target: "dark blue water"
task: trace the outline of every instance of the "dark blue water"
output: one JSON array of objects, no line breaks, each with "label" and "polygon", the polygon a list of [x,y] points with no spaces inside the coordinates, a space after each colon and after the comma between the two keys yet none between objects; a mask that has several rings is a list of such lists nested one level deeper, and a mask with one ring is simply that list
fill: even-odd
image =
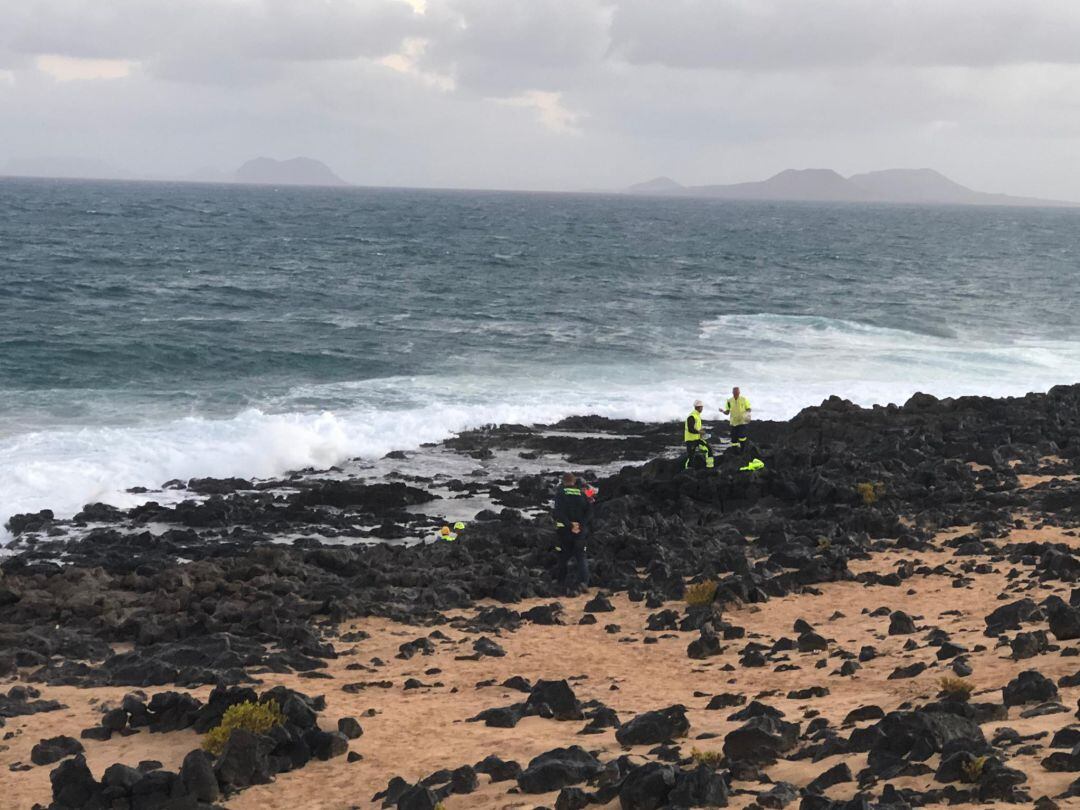
[{"label": "dark blue water", "polygon": [[438,439],[451,430],[489,421],[550,419],[580,411],[677,420],[696,396],[715,404],[732,384],[740,383],[762,417],[784,417],[835,392],[864,403],[902,400],[918,389],[944,394],[1024,392],[1080,377],[1080,329],[1072,315],[1080,256],[1080,212],[1068,210],[782,204],[572,195],[377,190],[283,189],[217,186],[0,180],[0,502],[0,514],[46,506],[73,507],[133,485],[198,474],[264,474]]}]

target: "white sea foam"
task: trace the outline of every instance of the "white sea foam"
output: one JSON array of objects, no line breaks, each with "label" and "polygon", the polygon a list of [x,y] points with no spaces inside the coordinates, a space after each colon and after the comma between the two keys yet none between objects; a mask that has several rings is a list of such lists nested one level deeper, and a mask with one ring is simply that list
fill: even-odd
[{"label": "white sea foam", "polygon": [[302,467],[326,467],[354,457],[378,457],[393,449],[406,449],[445,438],[455,431],[484,424],[550,422],[569,415],[590,413],[647,420],[680,419],[693,398],[705,398],[709,417],[734,383],[751,398],[757,418],[785,419],[835,393],[861,404],[903,402],[918,389],[946,397],[966,394],[1015,395],[1080,379],[1080,344],[1061,341],[984,340],[886,329],[846,320],[775,315],[722,316],[701,325],[700,341],[667,362],[613,367],[581,364],[530,368],[527,372],[500,370],[460,377],[403,377],[298,387],[259,410],[251,408],[226,419],[177,418],[126,426],[88,425],[18,433],[0,439],[0,517],[47,508],[68,516],[94,500],[128,507],[146,498],[124,492],[132,486],[159,487],[166,479],[202,476],[266,477]]}]

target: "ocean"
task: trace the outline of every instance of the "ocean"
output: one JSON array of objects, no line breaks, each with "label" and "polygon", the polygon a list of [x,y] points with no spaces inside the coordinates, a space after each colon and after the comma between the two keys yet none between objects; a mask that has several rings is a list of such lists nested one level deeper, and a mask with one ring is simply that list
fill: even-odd
[{"label": "ocean", "polygon": [[465,427],[507,422],[549,422],[574,413],[673,421],[673,447],[682,440],[675,426],[695,398],[705,399],[711,417],[732,386],[740,384],[759,418],[784,419],[834,393],[862,404],[904,402],[912,393],[1014,395],[1080,379],[1080,325],[1074,315],[1080,252],[1080,210],[737,202],[574,194],[292,188],[0,179],[0,522],[13,513],[50,508],[65,516],[96,500],[128,507],[141,499],[126,489],[196,476],[266,476],[435,442]]}]

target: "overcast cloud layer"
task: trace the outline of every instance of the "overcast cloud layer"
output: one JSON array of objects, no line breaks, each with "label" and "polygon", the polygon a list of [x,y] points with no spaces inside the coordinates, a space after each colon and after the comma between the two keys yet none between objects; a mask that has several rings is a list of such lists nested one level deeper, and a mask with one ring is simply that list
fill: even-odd
[{"label": "overcast cloud layer", "polygon": [[692,184],[758,179],[787,167],[833,167],[845,174],[888,167],[933,167],[978,189],[1080,200],[1080,2],[1069,0],[426,0],[0,0],[0,170],[8,159],[68,157],[102,161],[138,175],[185,176],[206,166],[229,171],[253,156],[321,158],[348,180],[360,184],[555,189],[612,189],[661,174]]}]

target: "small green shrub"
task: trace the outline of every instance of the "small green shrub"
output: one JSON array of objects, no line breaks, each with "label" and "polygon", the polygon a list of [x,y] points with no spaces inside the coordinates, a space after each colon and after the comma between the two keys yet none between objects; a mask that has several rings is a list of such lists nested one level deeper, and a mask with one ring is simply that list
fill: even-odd
[{"label": "small green shrub", "polygon": [[961,768],[963,775],[963,781],[970,783],[979,783],[983,770],[988,758],[985,756],[975,757],[972,761],[963,764]]},{"label": "small green shrub", "polygon": [[696,583],[686,586],[684,595],[684,599],[687,605],[692,606],[703,606],[713,603],[718,586],[717,582],[713,580],[706,580],[700,583]]},{"label": "small green shrub", "polygon": [[861,482],[856,485],[857,494],[861,497],[864,505],[872,505],[882,498],[885,493],[885,485],[881,482]]},{"label": "small green shrub", "polygon": [[719,767],[723,759],[723,754],[719,751],[701,751],[695,748],[691,751],[691,758],[696,765],[705,765],[714,769]]},{"label": "small green shrub", "polygon": [[962,678],[956,677],[945,676],[939,679],[940,696],[949,699],[961,701],[965,701],[969,698],[975,687],[972,683]]},{"label": "small green shrub", "polygon": [[228,707],[224,714],[220,724],[205,735],[202,748],[215,756],[220,754],[233,731],[240,728],[256,734],[264,734],[286,721],[277,702],[256,703],[248,701]]}]

